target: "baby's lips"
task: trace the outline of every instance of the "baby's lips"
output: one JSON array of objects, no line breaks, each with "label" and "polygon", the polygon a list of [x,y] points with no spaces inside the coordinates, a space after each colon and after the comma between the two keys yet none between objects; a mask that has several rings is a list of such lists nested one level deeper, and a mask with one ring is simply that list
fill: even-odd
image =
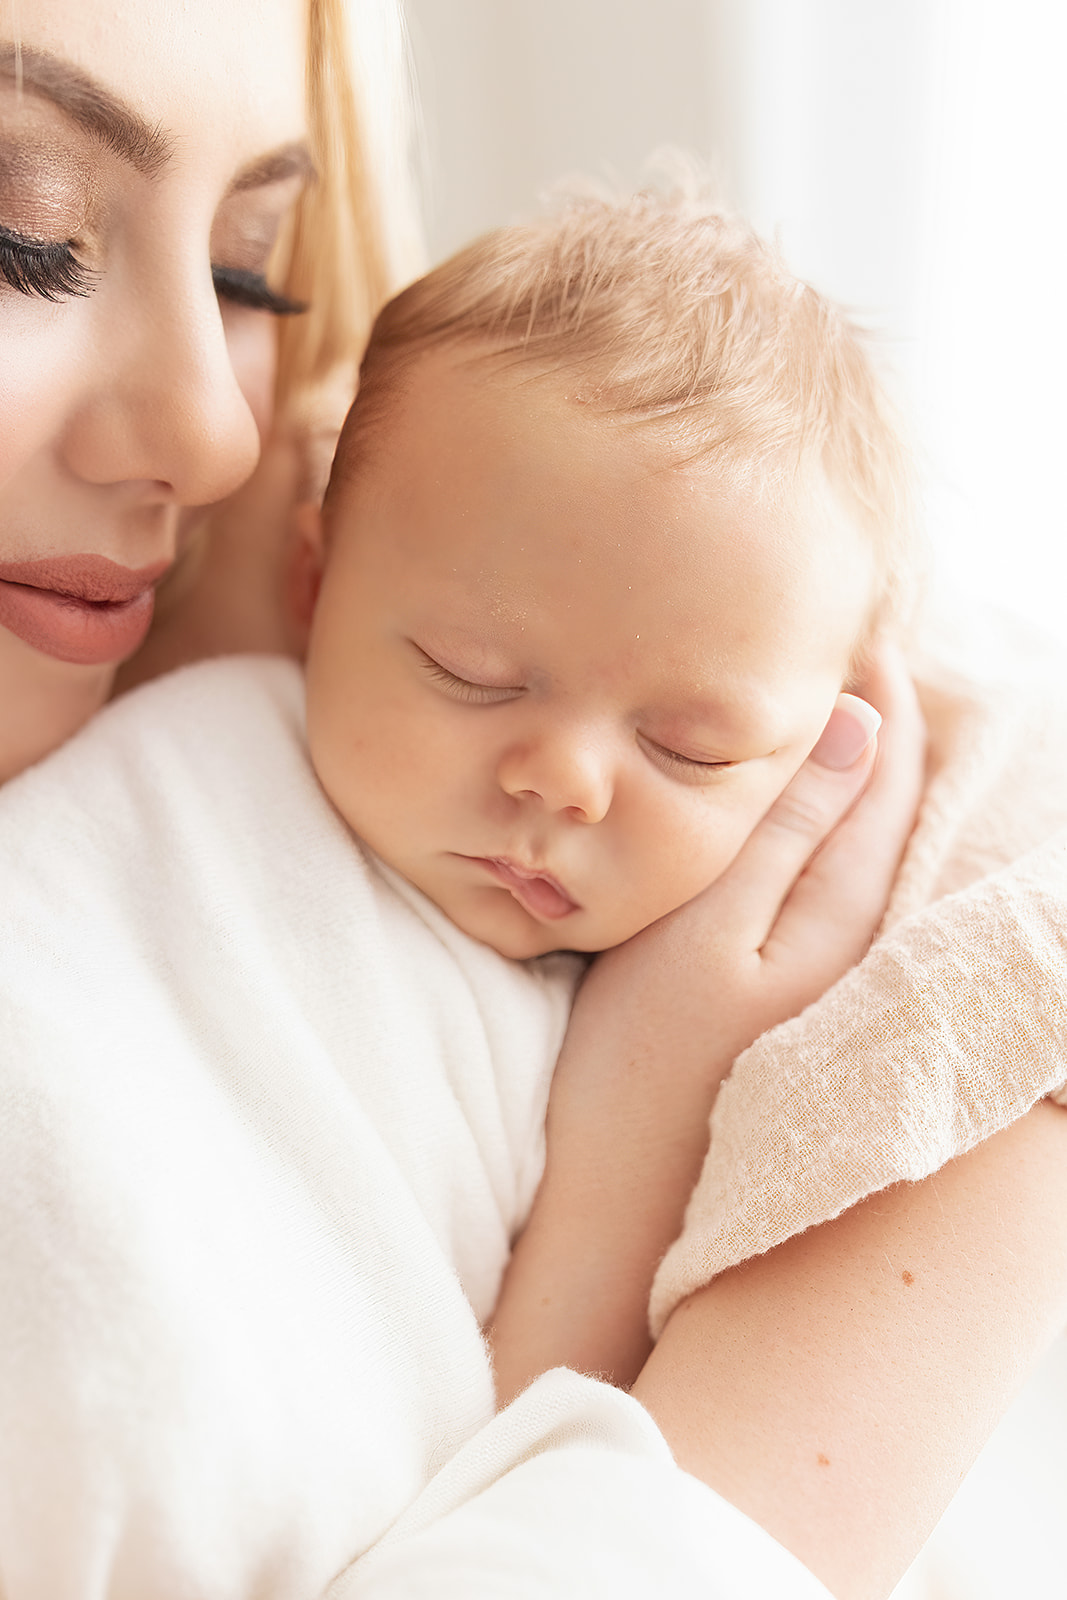
[{"label": "baby's lips", "polygon": [[881,724],[881,716],[869,703],[850,694],[841,694],[809,758],[829,770],[842,771],[849,769],[857,762],[876,735]]}]

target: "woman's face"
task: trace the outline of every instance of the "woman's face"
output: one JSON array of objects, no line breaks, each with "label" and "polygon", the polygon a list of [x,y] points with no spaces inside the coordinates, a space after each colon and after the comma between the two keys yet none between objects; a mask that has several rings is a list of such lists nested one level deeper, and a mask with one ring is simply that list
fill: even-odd
[{"label": "woman's face", "polygon": [[[53,705],[57,725],[37,732],[41,751],[60,741],[104,695],[116,664],[139,646],[151,617],[151,586],[174,560],[197,510],[229,495],[250,475],[270,416],[275,344],[273,314],[286,309],[264,277],[274,239],[311,171],[305,141],[306,0],[108,0],[0,0],[0,707]],[[0,770],[14,770],[0,721]]]}]

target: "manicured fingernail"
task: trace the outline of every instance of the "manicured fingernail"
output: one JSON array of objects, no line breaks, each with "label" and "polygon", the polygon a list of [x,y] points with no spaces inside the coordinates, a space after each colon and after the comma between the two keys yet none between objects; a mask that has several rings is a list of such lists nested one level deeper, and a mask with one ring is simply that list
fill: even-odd
[{"label": "manicured fingernail", "polygon": [[874,738],[881,724],[881,716],[871,705],[855,696],[842,694],[809,758],[829,770],[843,771],[854,765]]}]

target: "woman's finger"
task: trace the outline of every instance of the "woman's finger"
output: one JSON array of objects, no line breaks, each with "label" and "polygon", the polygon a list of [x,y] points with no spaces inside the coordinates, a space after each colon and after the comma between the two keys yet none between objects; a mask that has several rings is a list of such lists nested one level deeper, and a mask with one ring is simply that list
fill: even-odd
[{"label": "woman's finger", "polygon": [[873,768],[863,792],[825,839],[785,899],[765,952],[772,958],[777,952],[807,949],[816,957],[843,968],[862,958],[882,918],[905,845],[913,827],[922,787],[925,749],[925,733],[915,691],[899,652],[888,648],[880,652],[863,687],[883,716]]},{"label": "woman's finger", "polygon": [[731,866],[707,893],[715,900],[716,912],[732,938],[755,950],[762,948],[774,929],[795,884],[816,851],[856,801],[870,777],[875,761],[880,714],[867,702],[842,693],[814,750],[751,834]]}]

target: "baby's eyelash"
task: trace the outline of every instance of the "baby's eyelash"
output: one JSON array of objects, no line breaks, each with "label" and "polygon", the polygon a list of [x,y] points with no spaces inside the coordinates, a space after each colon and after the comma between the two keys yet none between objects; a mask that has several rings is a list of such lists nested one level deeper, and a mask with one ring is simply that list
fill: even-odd
[{"label": "baby's eyelash", "polygon": [[737,766],[738,762],[733,760],[717,761],[705,761],[685,756],[646,739],[644,744],[655,752],[656,759],[679,776],[691,782],[699,782],[719,773]]},{"label": "baby's eyelash", "polygon": [[262,274],[250,271],[213,264],[212,275],[217,296],[233,304],[279,316],[299,315],[308,309],[306,303],[294,301],[272,290]]},{"label": "baby's eyelash", "polygon": [[13,289],[19,293],[55,302],[70,296],[85,296],[91,291],[96,275],[78,260],[71,241],[47,241],[23,235],[0,226],[0,277]]},{"label": "baby's eyelash", "polygon": [[429,677],[443,688],[454,698],[464,703],[484,705],[498,703],[506,699],[511,699],[521,692],[518,687],[501,687],[478,684],[459,677],[420,650],[423,668]]}]

